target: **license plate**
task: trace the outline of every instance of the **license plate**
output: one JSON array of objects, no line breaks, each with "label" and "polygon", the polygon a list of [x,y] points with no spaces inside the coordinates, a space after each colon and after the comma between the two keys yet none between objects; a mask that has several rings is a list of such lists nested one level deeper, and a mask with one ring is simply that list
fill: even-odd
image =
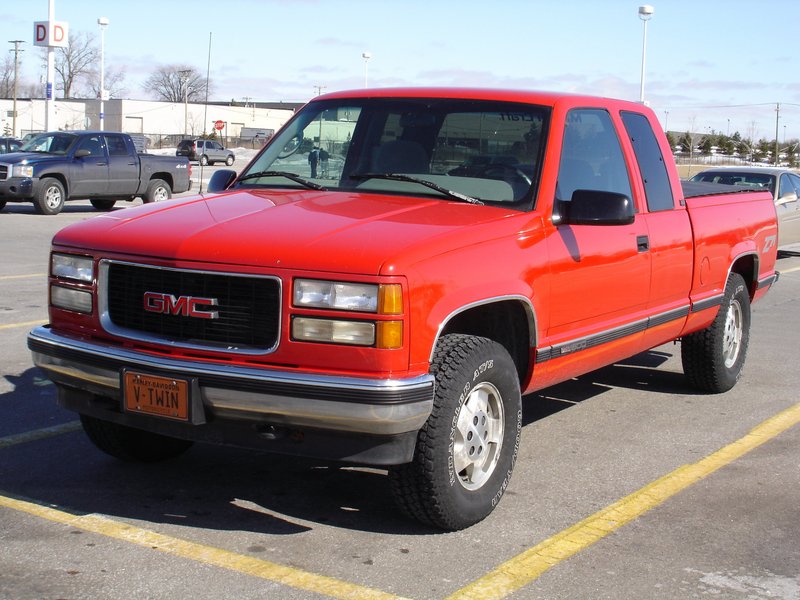
[{"label": "license plate", "polygon": [[184,421],[189,421],[189,381],[133,372],[124,372],[124,396],[125,410],[132,413],[144,414]]}]

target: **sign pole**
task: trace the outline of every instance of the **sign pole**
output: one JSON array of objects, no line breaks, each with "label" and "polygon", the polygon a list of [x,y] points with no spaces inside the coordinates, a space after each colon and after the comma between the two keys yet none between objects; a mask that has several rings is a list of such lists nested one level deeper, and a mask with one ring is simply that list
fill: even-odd
[{"label": "sign pole", "polygon": [[[54,50],[53,46],[48,45],[47,51],[46,90],[45,131],[50,131],[51,127],[55,127],[55,109],[53,100],[54,84]],[[55,0],[49,0],[48,17],[48,32],[52,32],[55,20],[54,11],[54,6]]]}]

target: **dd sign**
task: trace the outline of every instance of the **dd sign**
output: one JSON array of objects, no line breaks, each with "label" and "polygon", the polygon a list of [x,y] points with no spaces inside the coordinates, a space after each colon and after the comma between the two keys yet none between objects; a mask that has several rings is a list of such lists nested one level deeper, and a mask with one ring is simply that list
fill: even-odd
[{"label": "dd sign", "polygon": [[56,22],[40,21],[34,23],[34,45],[48,47],[68,47],[68,22]]}]

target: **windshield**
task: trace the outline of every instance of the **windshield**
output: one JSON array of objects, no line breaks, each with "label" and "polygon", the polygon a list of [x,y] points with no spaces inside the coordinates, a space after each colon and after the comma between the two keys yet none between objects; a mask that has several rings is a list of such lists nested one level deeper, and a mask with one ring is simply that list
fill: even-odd
[{"label": "windshield", "polygon": [[307,104],[271,142],[253,164],[240,176],[236,187],[305,187],[434,197],[439,199],[509,206],[521,210],[530,210],[539,180],[549,109],[541,106],[490,101],[439,99],[372,98],[321,101]]},{"label": "windshield", "polygon": [[77,140],[77,136],[68,133],[58,132],[53,133],[46,133],[40,134],[32,138],[22,146],[20,150],[26,152],[37,152],[61,155],[66,154],[72,144]]}]

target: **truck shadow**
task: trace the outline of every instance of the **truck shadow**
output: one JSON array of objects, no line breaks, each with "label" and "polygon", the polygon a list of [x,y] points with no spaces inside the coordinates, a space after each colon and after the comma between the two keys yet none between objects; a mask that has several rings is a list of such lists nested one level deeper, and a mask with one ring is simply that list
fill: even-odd
[{"label": "truck shadow", "polygon": [[[0,495],[13,496],[56,507],[73,514],[100,514],[162,525],[237,532],[266,536],[295,535],[323,526],[394,535],[423,535],[439,532],[403,517],[392,500],[385,469],[357,467],[246,450],[198,444],[178,459],[152,464],[127,463],[108,457],[93,446],[81,431],[73,431],[33,441],[0,447]],[[529,424],[617,387],[681,394],[689,391],[680,373],[652,369],[669,358],[668,354],[650,352],[525,397],[524,404],[524,424]],[[56,407],[54,386],[44,381],[38,369],[32,368],[16,378],[6,377],[15,389],[0,396],[0,421],[19,419],[20,407],[36,398],[36,418],[26,418],[17,429],[25,431],[49,426],[54,421],[77,420],[76,416]]]}]

